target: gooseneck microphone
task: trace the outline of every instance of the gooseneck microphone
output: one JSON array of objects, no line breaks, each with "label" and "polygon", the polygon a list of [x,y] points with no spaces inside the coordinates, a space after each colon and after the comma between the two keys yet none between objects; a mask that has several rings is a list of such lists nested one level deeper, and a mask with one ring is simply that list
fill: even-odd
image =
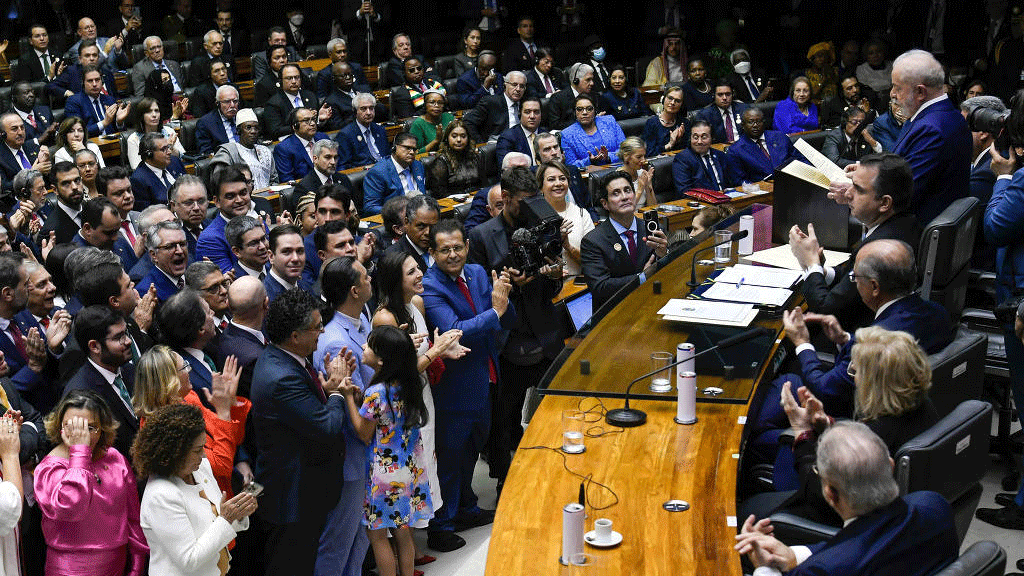
[{"label": "gooseneck microphone", "polygon": [[714,248],[718,246],[745,238],[749,234],[749,230],[742,230],[732,234],[729,239],[717,242],[711,245],[696,251],[693,256],[691,263],[691,278],[687,285],[691,290],[699,285],[696,279],[696,263],[698,255]]},{"label": "gooseneck microphone", "polygon": [[629,397],[632,386],[638,382],[677,365],[712,351],[729,347],[769,333],[768,329],[761,327],[756,327],[723,339],[717,344],[699,352],[694,355],[672,363],[636,378],[627,386],[624,407],[619,409],[614,409],[607,412],[606,421],[612,425],[622,427],[632,427],[639,426],[645,423],[647,417],[646,413],[640,410],[630,408]]}]

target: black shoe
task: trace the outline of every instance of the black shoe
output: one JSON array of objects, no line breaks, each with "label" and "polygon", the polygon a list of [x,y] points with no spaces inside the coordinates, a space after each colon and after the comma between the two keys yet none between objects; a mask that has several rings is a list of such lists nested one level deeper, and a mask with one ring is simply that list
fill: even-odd
[{"label": "black shoe", "polygon": [[998,509],[978,509],[975,516],[980,520],[1001,528],[1016,530],[1024,530],[1024,510],[1014,505],[1005,507]]},{"label": "black shoe", "polygon": [[1016,562],[1016,566],[1018,570],[1024,571],[1024,559],[1021,559]]},{"label": "black shoe", "polygon": [[[1014,506],[1016,505],[1015,501],[1016,495],[1015,493],[998,493],[994,499],[996,505],[1003,506]],[[1020,569],[1024,570],[1024,568]]]},{"label": "black shoe", "polygon": [[475,512],[461,514],[455,517],[455,531],[461,531],[493,523],[495,514],[495,510],[486,510],[480,509]]},{"label": "black shoe", "polygon": [[427,544],[430,549],[440,552],[449,552],[465,546],[466,542],[463,538],[451,531],[443,530],[445,531],[436,531],[428,532],[428,537]]}]

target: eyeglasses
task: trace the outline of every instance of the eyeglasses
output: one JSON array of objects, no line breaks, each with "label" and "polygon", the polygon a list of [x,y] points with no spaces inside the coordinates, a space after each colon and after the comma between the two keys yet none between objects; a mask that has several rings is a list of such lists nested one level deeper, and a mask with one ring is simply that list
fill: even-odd
[{"label": "eyeglasses", "polygon": [[124,342],[132,340],[130,334],[126,331],[116,334],[111,336],[107,338],[108,341],[117,342]]},{"label": "eyeglasses", "polygon": [[229,99],[218,101],[222,104],[236,104],[236,106],[239,102],[239,99],[235,98],[236,99]]},{"label": "eyeglasses", "polygon": [[191,199],[189,200],[181,201],[176,203],[181,205],[187,208],[190,208],[198,206],[203,206],[207,205],[207,200],[199,200]]},{"label": "eyeglasses", "polygon": [[[87,428],[90,434],[96,434],[100,432],[100,427],[93,425],[88,425]],[[70,422],[67,422],[61,427],[66,431],[70,430]]]},{"label": "eyeglasses", "polygon": [[856,283],[857,279],[859,278],[863,278],[867,279],[868,277],[864,275],[859,275],[852,271],[847,274],[850,280],[850,281]]},{"label": "eyeglasses", "polygon": [[160,151],[164,152],[168,152],[172,149],[172,145],[166,145],[156,148]]},{"label": "eyeglasses", "polygon": [[183,366],[179,368],[178,369],[179,372],[183,372],[187,374],[191,372],[192,368],[191,365],[186,362],[183,362]]},{"label": "eyeglasses", "polygon": [[316,325],[305,328],[304,331],[309,331],[322,332],[324,328],[324,325],[322,321],[317,324]]},{"label": "eyeglasses", "polygon": [[296,122],[300,124],[308,124],[312,125],[317,123],[317,120],[316,115],[312,117],[301,119],[296,119]]},{"label": "eyeglasses", "polygon": [[423,66],[411,66],[406,69],[407,72],[413,73],[418,72],[423,70]]},{"label": "eyeglasses", "polygon": [[183,241],[182,242],[170,243],[157,246],[157,250],[164,250],[173,252],[178,249],[185,251],[187,250],[187,242]]},{"label": "eyeglasses", "polygon": [[449,247],[437,249],[435,251],[437,254],[446,256],[449,255],[461,253],[465,250],[465,245],[455,245]]},{"label": "eyeglasses", "polygon": [[264,233],[264,235],[256,239],[250,241],[244,244],[245,247],[250,248],[255,248],[265,244],[269,241],[267,237]]},{"label": "eyeglasses", "polygon": [[203,287],[201,290],[208,293],[212,294],[216,294],[222,290],[227,291],[230,285],[230,280],[226,279],[207,287]]},{"label": "eyeglasses", "polygon": [[849,377],[853,378],[856,376],[857,371],[856,367],[852,365],[852,362],[849,366],[848,364],[847,373]]},{"label": "eyeglasses", "polygon": [[592,112],[595,110],[594,106],[580,107],[579,106],[575,107],[575,112]]}]

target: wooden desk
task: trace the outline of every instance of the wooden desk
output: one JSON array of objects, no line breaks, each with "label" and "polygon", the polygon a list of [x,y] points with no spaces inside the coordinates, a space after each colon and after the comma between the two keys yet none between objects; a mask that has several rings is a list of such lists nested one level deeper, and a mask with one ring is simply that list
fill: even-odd
[{"label": "wooden desk", "polygon": [[[437,201],[441,210],[440,217],[444,218],[452,215],[456,206],[463,203],[450,198],[442,198]],[[379,214],[363,217],[360,221],[371,227],[383,225],[382,216]],[[361,171],[364,168],[354,168],[342,172],[349,173]],[[471,194],[467,202],[473,199]]]},{"label": "wooden desk", "polygon": [[105,162],[109,164],[108,160],[116,163],[120,156],[120,137],[118,133],[110,136],[101,136],[89,138],[89,142],[96,144],[100,149],[102,155]]},{"label": "wooden desk", "polygon": [[[567,468],[608,486],[619,498],[614,506],[612,495],[597,485],[589,486],[587,531],[597,518],[610,518],[625,540],[615,549],[598,549],[585,545],[585,552],[593,556],[596,563],[579,574],[603,575],[654,574],[740,575],[740,559],[732,547],[737,529],[729,523],[735,516],[738,458],[747,404],[697,403],[697,424],[687,426],[674,423],[675,401],[633,401],[632,406],[647,412],[647,424],[596,438],[587,437],[584,454],[564,456]],[[580,480],[564,470],[561,456],[549,450],[528,448],[534,446],[561,447],[561,410],[599,406],[594,398],[545,396],[539,404],[512,463],[497,510],[487,562],[487,575],[559,575],[568,573],[559,562],[563,505],[577,500]],[[630,294],[581,341],[554,378],[560,389],[623,391],[629,380],[647,371],[650,351],[671,350],[687,338],[684,325],[660,320],[655,313],[668,299],[688,293],[685,283],[690,259],[684,254]],[[712,386],[724,387],[726,395],[750,393],[758,379],[729,379],[700,376],[697,389]],[[666,512],[661,505],[671,499],[687,500],[692,508],[683,512]],[[617,430],[593,414],[590,432]],[[591,361],[590,376],[579,375],[579,360]],[[780,320],[759,321],[755,323],[778,331]],[[662,295],[652,295],[651,280],[661,280]],[[606,408],[622,407],[622,400],[603,400]],[[593,510],[589,506],[611,506],[604,510]],[[710,238],[699,246],[710,246]]]},{"label": "wooden desk", "polygon": [[[695,208],[688,206],[688,202],[696,201],[688,197],[683,199],[672,201],[656,206],[645,207],[638,211],[638,216],[642,219],[645,212],[658,209],[660,218],[667,223],[666,232],[670,233],[676,230],[690,226],[695,216],[705,207],[710,205],[700,202],[700,206]],[[773,200],[773,182],[760,182],[759,184],[764,194],[750,195],[733,199],[730,203],[737,211],[755,203],[771,204]],[[671,205],[683,208],[683,212],[666,212],[658,208],[664,205]]]}]

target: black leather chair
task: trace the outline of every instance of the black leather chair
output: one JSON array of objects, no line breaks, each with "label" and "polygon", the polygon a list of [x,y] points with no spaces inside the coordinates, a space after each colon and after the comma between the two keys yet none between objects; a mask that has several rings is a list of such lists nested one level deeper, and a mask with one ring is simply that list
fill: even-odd
[{"label": "black leather chair", "polygon": [[182,145],[186,151],[186,153],[195,153],[197,150],[197,143],[196,136],[198,119],[189,119],[181,122],[179,135]]},{"label": "black leather chair", "polygon": [[949,311],[954,322],[958,321],[963,310],[966,297],[969,266],[977,231],[981,219],[979,199],[972,197],[957,199],[928,225],[922,236],[918,250],[919,273],[921,277],[920,289],[921,297],[942,304]]},{"label": "black leather chair", "polygon": [[326,44],[320,44],[316,45],[307,46],[306,52],[307,59],[322,59],[328,57],[328,50]]},{"label": "black leather chair", "polygon": [[387,76],[388,62],[383,60],[378,66],[378,84],[377,89],[385,89],[390,88],[387,81]]},{"label": "black leather chair", "polygon": [[984,388],[984,367],[988,341],[988,336],[984,333],[973,331],[960,327],[953,342],[939,352],[928,357],[932,370],[932,384],[929,395],[941,418],[950,413],[965,400],[981,399]]},{"label": "black leather chair", "polygon": [[434,75],[438,78],[442,80],[457,79],[457,75],[453,65],[455,59],[455,55],[451,55],[447,56],[441,56],[436,58],[433,63]]},{"label": "black leather chair", "polygon": [[479,153],[484,157],[485,177],[488,186],[499,181],[501,168],[496,156],[496,144],[493,142],[489,142],[479,148]]},{"label": "black leather chair", "polygon": [[202,53],[203,47],[203,37],[193,37],[191,38],[187,38],[184,43],[179,46],[179,56],[182,64],[194,58],[198,55]]},{"label": "black leather chair", "polygon": [[779,101],[777,99],[772,101],[766,101],[752,104],[752,106],[762,111],[763,115],[764,115],[765,127],[769,129],[773,126],[774,111]]},{"label": "black leather chair", "polygon": [[190,60],[180,62],[181,76],[182,76],[181,81],[183,89],[188,89],[189,85],[191,62]]},{"label": "black leather chair", "polygon": [[367,170],[361,170],[356,172],[347,174],[352,186],[351,190],[352,194],[352,199],[356,206],[358,211],[362,214],[363,206],[363,200],[364,196],[363,191],[363,181]]},{"label": "black leather chair", "polygon": [[119,163],[126,168],[130,169],[130,166],[128,158],[128,149],[127,142],[128,138],[133,132],[133,130],[125,130],[118,133],[119,145],[120,152],[119,157]]},{"label": "black leather chair", "polygon": [[1005,550],[995,542],[989,541],[980,541],[973,544],[966,550],[952,563],[933,576],[1003,576],[1007,558]]},{"label": "black leather chair", "polygon": [[645,57],[636,60],[635,67],[635,75],[632,79],[632,85],[639,87],[642,86],[646,76],[647,67],[654,58],[652,57]]},{"label": "black leather chair", "polygon": [[819,151],[822,149],[827,132],[823,131],[819,131],[810,134],[794,135],[789,136],[790,140],[794,143],[801,138],[815,149]]},{"label": "black leather chair", "polygon": [[655,195],[659,203],[676,200],[680,197],[677,193],[672,170],[672,164],[675,156],[666,156],[664,157],[656,158],[650,161],[654,168],[653,187]]},{"label": "black leather chair", "polygon": [[626,137],[637,136],[642,138],[645,125],[649,117],[646,116],[638,118],[632,118],[617,122]]},{"label": "black leather chair", "polygon": [[132,63],[137,63],[141,61],[145,56],[145,48],[144,44],[135,44],[130,49],[130,59]]}]

